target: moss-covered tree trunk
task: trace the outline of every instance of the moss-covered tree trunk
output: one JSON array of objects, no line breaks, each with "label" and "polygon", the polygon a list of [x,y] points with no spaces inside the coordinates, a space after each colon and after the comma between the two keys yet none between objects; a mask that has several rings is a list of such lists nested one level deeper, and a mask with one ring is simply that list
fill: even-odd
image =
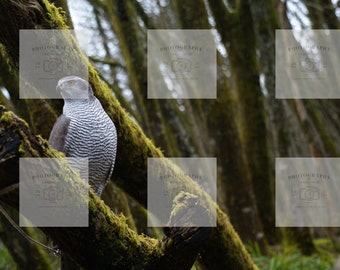
[{"label": "moss-covered tree trunk", "polygon": [[237,1],[237,6],[231,13],[222,1],[209,1],[210,6],[216,20],[216,27],[220,34],[223,42],[228,51],[234,83],[235,83],[239,111],[239,115],[241,130],[241,136],[249,166],[253,186],[256,197],[257,205],[265,233],[268,239],[277,239],[277,231],[275,227],[274,197],[273,180],[270,175],[270,163],[264,107],[263,94],[261,90],[259,79],[259,71],[256,53],[256,43],[254,30],[252,28],[253,22],[250,8],[249,1],[245,0]]},{"label": "moss-covered tree trunk", "polygon": [[[217,53],[217,100],[190,100],[194,109],[194,115],[200,123],[205,123],[200,125],[202,132],[208,131],[207,137],[215,142],[214,149],[206,142],[205,146],[216,155],[218,161],[219,175],[219,188],[218,195],[226,200],[220,203],[227,206],[228,211],[231,221],[242,240],[246,243],[258,243],[264,253],[267,253],[267,248],[265,236],[262,230],[262,225],[259,217],[248,166],[244,154],[244,149],[240,140],[239,131],[236,122],[236,116],[235,112],[236,104],[236,100],[229,86],[228,81],[222,69],[223,61],[221,55]],[[204,1],[200,0],[187,1],[184,6],[179,0],[174,2],[176,6],[179,17],[181,28],[186,29],[210,29],[211,26],[208,21],[208,13]],[[207,91],[212,91],[212,89],[207,89]],[[204,117],[208,120],[203,121]]]}]

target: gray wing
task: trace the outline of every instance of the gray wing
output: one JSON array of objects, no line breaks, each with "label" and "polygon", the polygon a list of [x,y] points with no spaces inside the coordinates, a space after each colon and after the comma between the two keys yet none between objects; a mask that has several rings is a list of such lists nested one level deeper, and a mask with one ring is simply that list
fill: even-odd
[{"label": "gray wing", "polygon": [[68,129],[71,119],[62,114],[57,120],[53,127],[53,128],[50,134],[49,140],[49,144],[54,148],[66,154],[65,143],[65,139],[68,132]]}]

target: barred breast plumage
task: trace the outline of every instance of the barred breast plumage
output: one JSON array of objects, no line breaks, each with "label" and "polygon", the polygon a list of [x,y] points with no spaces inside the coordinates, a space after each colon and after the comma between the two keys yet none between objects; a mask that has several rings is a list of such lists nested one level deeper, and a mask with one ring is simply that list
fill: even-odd
[{"label": "barred breast plumage", "polygon": [[115,125],[103,109],[99,101],[94,95],[88,82],[78,77],[72,76],[61,78],[58,83],[57,89],[61,94],[65,101],[63,109],[63,113],[58,119],[51,132],[49,141],[50,145],[60,151],[64,152],[67,157],[78,157],[89,158],[89,183],[96,193],[100,196],[106,184],[112,173],[115,161],[117,144],[117,137]]}]

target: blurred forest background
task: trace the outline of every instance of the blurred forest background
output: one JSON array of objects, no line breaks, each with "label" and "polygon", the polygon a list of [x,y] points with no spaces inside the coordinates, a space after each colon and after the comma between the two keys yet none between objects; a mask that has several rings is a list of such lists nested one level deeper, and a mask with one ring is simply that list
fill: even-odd
[{"label": "blurred forest background", "polygon": [[[275,99],[275,29],[339,29],[340,2],[333,0],[293,0],[289,1],[269,0],[256,1],[244,0],[149,0],[145,1],[129,0],[78,0],[72,1],[60,0],[51,2],[64,10],[68,25],[78,31],[84,28],[91,39],[86,52],[90,60],[121,104],[156,146],[160,147],[166,157],[216,157],[218,169],[218,204],[228,215],[232,224],[260,269],[330,269],[340,250],[340,230],[336,228],[279,228],[275,226],[275,157],[339,157],[340,145],[340,108],[338,99]],[[147,99],[147,29],[214,29],[217,51],[217,99]],[[39,101],[19,100],[18,95],[18,79],[11,71],[3,49],[0,61],[0,102],[27,121],[32,128],[47,139],[54,121],[40,123],[33,122],[38,111],[31,108],[40,106]],[[0,269],[34,269],[26,265],[38,264],[20,237],[0,213]],[[128,198],[137,231],[152,234],[143,222],[138,222],[140,212],[132,199]],[[59,265],[53,256],[49,256],[47,265],[51,270]],[[125,194],[122,190],[115,189],[115,196],[119,197],[118,193]],[[7,13],[3,8],[0,13]],[[109,190],[107,196],[112,196]]]}]

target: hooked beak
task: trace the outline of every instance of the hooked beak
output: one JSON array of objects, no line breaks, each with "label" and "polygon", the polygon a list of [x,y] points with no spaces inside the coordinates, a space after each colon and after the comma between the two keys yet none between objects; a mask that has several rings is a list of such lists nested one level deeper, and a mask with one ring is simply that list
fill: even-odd
[{"label": "hooked beak", "polygon": [[56,87],[56,91],[60,93],[62,90],[59,83],[58,83]]}]

